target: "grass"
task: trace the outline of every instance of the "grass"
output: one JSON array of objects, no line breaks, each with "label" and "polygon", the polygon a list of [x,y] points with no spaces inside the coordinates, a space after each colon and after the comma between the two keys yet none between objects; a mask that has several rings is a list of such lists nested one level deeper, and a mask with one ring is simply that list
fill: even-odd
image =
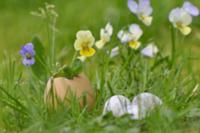
[{"label": "grass", "polygon": [[[199,64],[199,28],[200,24],[199,17],[196,17],[192,25],[193,30],[192,34],[184,38],[179,34],[177,35],[176,56],[177,58],[171,70],[168,66],[168,62],[164,61],[152,69],[152,67],[161,57],[154,59],[148,59],[141,56],[140,54],[131,52],[125,47],[121,45],[116,37],[117,32],[123,26],[134,22],[139,23],[144,31],[144,35],[141,40],[145,44],[152,40],[159,46],[162,56],[170,55],[171,43],[170,27],[167,16],[170,10],[174,7],[181,4],[184,1],[178,0],[173,2],[169,0],[163,0],[161,3],[156,0],[152,0],[154,9],[154,22],[152,26],[147,28],[140,23],[129,11],[124,1],[118,0],[113,1],[103,0],[87,0],[51,1],[47,1],[55,4],[59,15],[57,27],[59,29],[56,35],[56,60],[61,64],[67,64],[70,62],[74,52],[73,47],[76,32],[81,29],[89,29],[93,32],[95,37],[99,38],[99,29],[109,21],[113,24],[115,31],[111,42],[102,50],[98,51],[96,55],[84,64],[84,73],[88,76],[97,95],[95,107],[92,111],[79,110],[77,106],[73,106],[67,107],[60,105],[56,111],[49,111],[44,103],[43,99],[44,91],[49,75],[43,79],[39,79],[21,64],[21,58],[18,54],[20,47],[31,40],[34,35],[39,35],[46,49],[48,49],[49,39],[46,30],[46,23],[40,19],[30,15],[30,12],[44,5],[44,1],[24,1],[6,0],[0,2],[0,30],[0,45],[1,53],[0,58],[1,62],[0,69],[0,132],[23,132],[27,133],[36,132],[46,132],[50,133],[59,132],[120,132],[151,132],[155,133],[166,132],[188,132],[195,133],[200,131],[200,115]],[[154,93],[162,99],[164,104],[160,107],[151,112],[151,115],[143,120],[136,121],[130,120],[128,116],[120,118],[115,118],[110,115],[102,118],[101,115],[105,101],[113,94],[121,94],[127,96],[130,100],[139,93],[144,91]],[[120,45],[120,55],[112,59],[107,56],[106,51],[117,45]],[[194,0],[195,5],[200,6],[199,0]]]}]

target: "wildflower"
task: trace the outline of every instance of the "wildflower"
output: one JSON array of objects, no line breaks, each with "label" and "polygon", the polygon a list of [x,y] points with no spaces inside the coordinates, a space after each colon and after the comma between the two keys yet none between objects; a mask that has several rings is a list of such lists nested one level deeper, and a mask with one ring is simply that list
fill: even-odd
[{"label": "wildflower", "polygon": [[139,0],[138,3],[134,0],[128,0],[128,7],[132,13],[134,13],[145,25],[150,26],[152,22],[153,18],[151,15],[153,11],[152,6],[151,8],[150,0]]},{"label": "wildflower", "polygon": [[183,5],[183,7],[179,8],[179,7],[174,9],[170,12],[169,19],[171,23],[172,23],[174,27],[179,29],[180,30],[182,34],[186,35],[190,34],[192,29],[188,26],[192,23],[192,17],[194,16],[198,16],[199,14],[199,9],[190,3],[191,2],[186,1]]},{"label": "wildflower", "polygon": [[110,58],[112,58],[118,55],[119,53],[119,47],[115,47],[111,50],[110,54]]},{"label": "wildflower", "polygon": [[21,48],[20,53],[22,55],[23,59],[22,63],[26,66],[31,66],[35,64],[35,59],[34,58],[35,54],[34,45],[31,43],[29,43],[25,45]]},{"label": "wildflower", "polygon": [[122,116],[127,113],[127,107],[130,103],[129,99],[121,95],[117,95],[113,96],[107,100],[104,106],[104,108],[103,115],[104,115],[109,112],[113,112],[112,113],[115,117],[119,117]]},{"label": "wildflower", "polygon": [[169,19],[171,23],[172,23],[174,27],[179,29],[182,33],[182,34],[186,35],[190,34],[191,30],[191,28],[187,25],[190,25],[192,22],[192,16],[186,11],[182,8],[176,8],[174,9],[170,12]]},{"label": "wildflower", "polygon": [[129,27],[128,31],[124,31],[124,30],[119,31],[118,36],[119,40],[120,38],[121,43],[125,43],[124,44],[128,43],[128,44],[131,48],[136,50],[140,47],[141,43],[138,41],[142,35],[143,33],[143,32],[139,26],[140,25],[135,24],[131,24]]},{"label": "wildflower", "polygon": [[159,51],[156,45],[152,43],[148,44],[143,50],[142,48],[141,54],[148,57],[152,58],[156,56],[156,55]]},{"label": "wildflower", "polygon": [[100,40],[95,43],[95,46],[99,49],[103,48],[104,45],[109,42],[113,33],[113,28],[111,24],[109,23],[107,23],[106,27],[101,29],[100,34]]},{"label": "wildflower", "polygon": [[131,104],[127,107],[128,113],[132,115],[132,119],[142,119],[146,117],[147,113],[157,106],[162,105],[163,102],[162,101],[160,98],[150,93],[142,93],[138,95],[134,97],[134,98]]},{"label": "wildflower", "polygon": [[79,31],[76,35],[76,40],[74,44],[74,47],[76,51],[79,51],[81,57],[90,57],[94,55],[96,51],[91,47],[94,45],[95,39],[90,31]]},{"label": "wildflower", "polygon": [[192,5],[193,4],[188,1],[185,1],[183,5],[183,9],[188,12],[191,16],[198,16],[199,14],[199,10],[196,6]]}]

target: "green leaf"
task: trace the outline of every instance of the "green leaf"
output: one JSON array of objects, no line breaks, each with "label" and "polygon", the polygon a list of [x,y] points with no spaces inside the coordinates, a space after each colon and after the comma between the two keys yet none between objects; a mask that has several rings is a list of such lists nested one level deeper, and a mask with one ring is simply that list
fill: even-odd
[{"label": "green leaf", "polygon": [[44,78],[47,76],[47,67],[48,67],[46,62],[45,49],[40,40],[36,35],[32,40],[33,45],[34,43],[34,47],[36,54],[35,59],[35,63],[32,67],[32,71],[35,75],[35,76],[39,78],[39,79]]}]

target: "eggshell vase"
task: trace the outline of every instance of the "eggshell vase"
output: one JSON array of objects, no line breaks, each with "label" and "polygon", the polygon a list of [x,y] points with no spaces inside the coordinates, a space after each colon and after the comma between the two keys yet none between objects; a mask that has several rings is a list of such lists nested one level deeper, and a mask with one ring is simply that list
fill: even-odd
[{"label": "eggshell vase", "polygon": [[55,107],[56,108],[59,103],[59,102],[63,103],[68,106],[73,103],[73,104],[75,103],[71,100],[74,100],[74,98],[71,98],[75,96],[81,108],[85,107],[87,104],[87,106],[89,110],[92,109],[93,106],[95,101],[94,90],[93,90],[90,82],[86,76],[82,74],[80,74],[72,79],[68,79],[64,77],[60,77],[52,79],[49,79],[49,80],[46,87],[44,95],[44,99],[45,103],[51,107]]}]

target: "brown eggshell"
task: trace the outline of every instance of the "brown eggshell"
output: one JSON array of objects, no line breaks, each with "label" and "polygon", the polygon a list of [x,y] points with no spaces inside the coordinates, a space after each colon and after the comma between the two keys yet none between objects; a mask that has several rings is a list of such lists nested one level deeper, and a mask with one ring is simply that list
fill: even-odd
[{"label": "brown eggshell", "polygon": [[[95,101],[94,95],[94,91],[93,90],[90,82],[85,75],[81,74],[72,79],[68,79],[63,77],[55,78],[52,80],[50,79],[47,84],[44,95],[44,99],[46,104],[56,107],[59,101],[62,102],[63,102],[67,105],[70,105],[71,102],[70,101],[72,94],[77,98],[80,105],[80,107],[84,107],[85,104],[88,105],[88,109],[92,109],[93,106]],[[85,95],[85,101],[84,98],[83,98],[84,96],[82,95]]]}]

